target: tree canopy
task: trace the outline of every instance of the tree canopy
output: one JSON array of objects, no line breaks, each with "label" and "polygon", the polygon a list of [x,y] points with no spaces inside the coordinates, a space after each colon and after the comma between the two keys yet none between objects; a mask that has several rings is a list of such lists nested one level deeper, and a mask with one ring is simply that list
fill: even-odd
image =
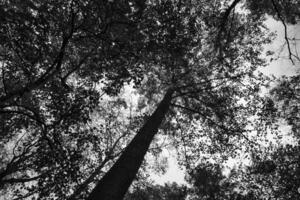
[{"label": "tree canopy", "polygon": [[[239,1],[219,0],[215,1],[205,0],[196,1],[182,0],[118,0],[63,1],[13,0],[0,0],[0,149],[0,194],[10,199],[122,199],[129,188],[125,199],[261,199],[266,196],[277,199],[292,199],[299,198],[298,156],[299,144],[261,149],[262,142],[270,132],[279,137],[278,128],[284,121],[290,126],[293,138],[299,138],[299,75],[274,80],[256,70],[268,64],[264,46],[272,42],[274,36],[265,23],[267,15],[282,22],[290,61],[294,64],[300,60],[297,51],[292,49],[291,42],[297,40],[288,37],[287,25],[299,23],[299,1],[264,0],[259,2],[253,0]],[[151,165],[144,157],[151,156],[158,158],[165,147],[160,138],[166,138],[168,146],[177,150],[179,164],[187,170],[187,180],[191,187],[174,184],[159,186],[148,182]],[[236,159],[247,154],[253,165],[234,169],[225,177],[222,164],[231,159]],[[262,87],[269,87],[272,82],[276,85],[268,94],[262,94]],[[155,163],[164,170],[163,163]],[[252,186],[246,189],[243,184]]]}]

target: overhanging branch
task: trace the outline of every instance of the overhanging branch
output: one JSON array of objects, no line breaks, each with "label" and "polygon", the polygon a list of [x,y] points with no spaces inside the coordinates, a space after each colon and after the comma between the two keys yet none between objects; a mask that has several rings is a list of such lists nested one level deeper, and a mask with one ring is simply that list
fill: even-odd
[{"label": "overhanging branch", "polygon": [[287,26],[284,20],[284,19],[281,14],[274,0],[271,0],[275,11],[276,12],[279,19],[282,23],[284,27],[285,40],[287,44],[289,56],[289,58],[294,66],[294,63],[295,65],[293,58],[294,55],[293,54],[291,50],[290,44],[288,36]]}]

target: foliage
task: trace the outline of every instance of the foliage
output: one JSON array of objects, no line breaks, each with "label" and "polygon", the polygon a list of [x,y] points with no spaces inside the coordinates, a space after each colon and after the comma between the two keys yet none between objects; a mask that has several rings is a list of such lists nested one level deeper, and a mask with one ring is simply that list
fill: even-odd
[{"label": "foliage", "polygon": [[[261,111],[260,105],[265,105],[263,116],[269,119],[275,111],[271,100],[262,101],[258,94],[260,86],[269,80],[265,77],[255,73],[256,68],[267,64],[260,55],[263,51],[263,45],[271,42],[271,38],[265,25],[262,13],[275,14],[267,7],[263,10],[253,1],[246,1],[246,7],[253,12],[243,13],[234,10],[238,1],[199,1],[137,1],[133,0],[105,1],[93,0],[89,1],[67,0],[69,1],[5,0],[0,3],[0,97],[0,146],[1,150],[0,177],[0,190],[11,192],[14,198],[66,199],[76,192],[77,198],[81,198],[90,192],[95,183],[110,167],[115,159],[120,155],[139,126],[146,120],[147,116],[163,93],[172,88],[175,92],[170,110],[161,132],[171,138],[181,157],[181,163],[189,169],[197,168],[191,175],[197,195],[213,198],[229,197],[218,184],[224,178],[216,166],[195,168],[203,153],[214,156],[222,152],[225,158],[234,157],[242,146],[251,144],[247,135],[251,116],[256,115]],[[185,186],[171,185],[146,187],[128,194],[127,198],[184,199],[187,194]],[[133,112],[124,99],[117,97],[125,84],[132,84],[139,94],[139,107]],[[297,130],[297,114],[295,106],[290,106],[292,118],[289,122]],[[285,18],[289,23],[295,23],[300,16],[289,16],[286,11]],[[284,4],[278,8],[298,12],[294,8]],[[284,91],[288,93],[287,89],[281,90],[277,89],[273,92]],[[202,177],[204,182],[197,180],[198,176]]]},{"label": "foliage", "polygon": [[231,170],[228,176],[225,176],[222,171],[222,167],[218,164],[205,163],[207,164],[200,164],[194,169],[190,171],[187,180],[192,186],[189,190],[190,199],[195,200],[201,199],[214,200],[251,200],[259,200],[259,197],[254,196],[252,192],[248,190],[244,191],[239,191],[238,186],[240,181],[236,180],[236,175],[237,171],[235,169]]},{"label": "foliage", "polygon": [[[104,165],[119,155],[121,148],[130,137],[124,133],[126,125],[117,121],[118,113],[124,106],[121,101],[116,101],[115,105],[101,107],[100,97],[105,92],[109,94],[117,94],[124,82],[139,81],[137,62],[138,58],[136,54],[142,44],[136,42],[142,40],[142,36],[138,30],[138,18],[140,7],[135,2],[121,1],[116,2],[94,1],[1,1],[1,23],[0,27],[1,39],[0,57],[1,67],[0,105],[1,135],[0,142],[3,161],[1,165],[1,188],[13,189],[16,195],[25,197],[37,194],[40,199],[51,198],[63,199],[89,176],[97,172],[90,183],[101,174]],[[103,121],[96,127],[89,126],[96,121],[91,118],[96,108]],[[103,91],[99,90],[101,79],[103,86]],[[135,75],[129,73],[129,67]],[[134,130],[134,126],[129,125],[130,129]],[[123,34],[119,34],[121,29]]]},{"label": "foliage", "polygon": [[275,101],[278,102],[277,105],[280,112],[280,117],[284,118],[287,122],[292,128],[292,131],[296,138],[299,138],[299,112],[298,112],[300,108],[300,95],[299,84],[300,78],[299,74],[291,77],[284,77],[280,80],[279,81],[278,85],[271,91],[271,93],[274,97]]},{"label": "foliage", "polygon": [[[270,15],[276,19],[279,19],[278,15],[277,10],[280,12],[279,15],[282,15],[285,21],[291,24],[296,24],[299,22],[300,18],[300,14],[299,5],[300,7],[299,1],[295,0],[279,1],[281,0],[265,0],[261,1],[249,0],[251,1],[247,1],[246,5],[248,6],[250,10],[252,10],[254,14],[258,15],[262,15],[266,14]],[[276,8],[275,10],[274,8],[274,4]]]},{"label": "foliage", "polygon": [[266,191],[267,189],[271,198],[280,199],[295,199],[299,198],[299,174],[300,170],[299,161],[299,114],[297,110],[299,106],[299,74],[291,77],[284,77],[279,80],[277,86],[272,89],[270,93],[275,103],[277,110],[277,117],[284,119],[291,128],[290,130],[290,134],[293,139],[292,142],[286,141],[288,144],[279,146],[275,151],[267,152],[263,152],[259,159],[254,159],[255,163],[259,170],[254,170],[258,173],[250,176]]},{"label": "foliage", "polygon": [[167,184],[163,185],[165,186],[155,185],[148,185],[143,188],[136,188],[132,191],[127,194],[125,198],[125,200],[183,200],[186,198],[187,194],[187,188],[184,186],[179,185],[175,183],[169,184],[171,183]]}]

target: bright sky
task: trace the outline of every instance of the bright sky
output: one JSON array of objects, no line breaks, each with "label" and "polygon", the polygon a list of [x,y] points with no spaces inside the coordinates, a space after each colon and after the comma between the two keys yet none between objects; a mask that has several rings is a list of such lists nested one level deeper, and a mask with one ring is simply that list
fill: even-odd
[{"label": "bright sky", "polygon": [[[279,53],[283,46],[283,52],[279,55],[280,59],[274,60],[266,67],[259,70],[264,73],[269,75],[272,74],[278,77],[283,75],[290,76],[294,74],[298,71],[300,70],[300,63],[295,59],[294,58],[295,64],[296,65],[292,65],[292,62],[288,59],[288,55],[287,46],[285,45],[284,32],[284,27],[282,23],[273,19],[269,18],[266,23],[268,27],[269,27],[271,31],[275,31],[277,33],[277,37],[276,38],[272,44],[266,46],[266,50],[271,50],[275,52],[274,57],[278,57],[278,51]],[[291,38],[296,38],[300,39],[300,24],[293,26],[288,26],[288,37]],[[300,57],[300,41],[298,41],[298,46],[297,46],[292,42],[290,43],[292,51],[296,54],[298,52]]]},{"label": "bright sky", "polygon": [[157,175],[155,174],[151,175],[151,179],[155,181],[155,183],[162,185],[165,183],[170,182],[175,182],[179,184],[186,184],[185,179],[184,181],[185,171],[182,169],[180,169],[178,164],[177,163],[176,158],[176,154],[175,150],[173,151],[163,150],[162,154],[168,158],[168,167],[167,172],[163,175]]}]

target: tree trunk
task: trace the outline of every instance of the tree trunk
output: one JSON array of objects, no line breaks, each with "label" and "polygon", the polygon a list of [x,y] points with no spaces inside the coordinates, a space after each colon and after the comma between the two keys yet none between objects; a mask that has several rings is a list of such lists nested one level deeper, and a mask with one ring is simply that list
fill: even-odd
[{"label": "tree trunk", "polygon": [[141,165],[145,155],[157,131],[169,108],[170,103],[172,99],[173,90],[168,90],[163,99],[160,103],[155,111],[149,118],[130,143],[126,148],[123,153],[120,157],[112,167],[104,176],[99,182],[93,190],[87,199],[88,200],[121,200],[124,196],[136,175]]}]

